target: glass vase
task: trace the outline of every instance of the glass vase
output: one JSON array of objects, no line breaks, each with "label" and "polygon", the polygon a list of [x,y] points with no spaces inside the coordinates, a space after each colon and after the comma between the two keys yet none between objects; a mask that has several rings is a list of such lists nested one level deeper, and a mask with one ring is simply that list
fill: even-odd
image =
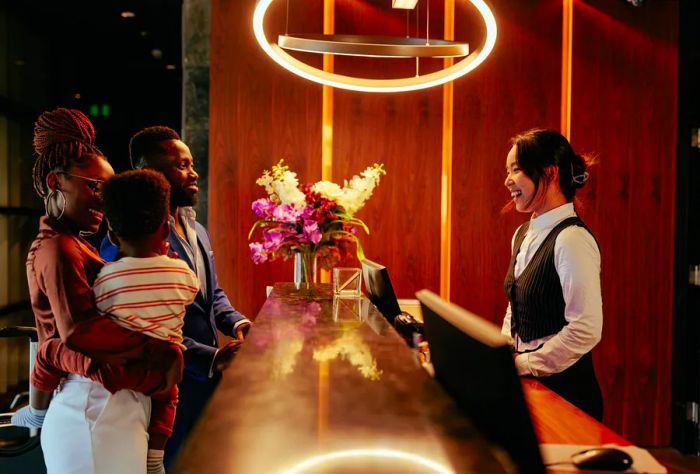
[{"label": "glass vase", "polygon": [[300,288],[302,285],[306,288],[310,288],[318,281],[317,272],[317,257],[316,252],[309,250],[295,253],[294,266],[294,282],[297,288]]}]

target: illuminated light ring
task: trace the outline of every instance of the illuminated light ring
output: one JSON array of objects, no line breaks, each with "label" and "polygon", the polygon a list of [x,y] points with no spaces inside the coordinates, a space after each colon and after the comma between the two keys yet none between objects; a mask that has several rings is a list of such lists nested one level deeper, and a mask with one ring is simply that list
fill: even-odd
[{"label": "illuminated light ring", "polygon": [[337,451],[322,455],[311,457],[287,470],[283,471],[283,474],[300,474],[311,468],[318,466],[326,462],[347,458],[367,457],[397,459],[411,461],[417,464],[430,469],[434,472],[440,474],[453,474],[455,472],[441,464],[421,456],[405,452],[386,449],[356,449],[358,450]]},{"label": "illuminated light ring", "polygon": [[291,50],[339,55],[396,58],[429,57],[466,57],[469,53],[469,44],[451,41],[431,39],[429,44],[422,38],[402,38],[378,36],[356,35],[328,35],[306,34],[304,35],[279,35],[277,45],[286,50]]},{"label": "illuminated light ring", "polygon": [[435,72],[420,76],[396,79],[368,79],[342,75],[324,71],[309,65],[295,58],[277,45],[268,42],[264,32],[263,23],[267,10],[274,0],[258,0],[253,16],[253,28],[256,39],[263,50],[276,62],[289,71],[306,79],[329,86],[363,92],[400,92],[416,90],[440,85],[461,77],[479,66],[493,50],[497,34],[496,22],[492,12],[483,0],[469,0],[480,13],[486,26],[486,38],[483,45],[465,58],[451,66]]}]

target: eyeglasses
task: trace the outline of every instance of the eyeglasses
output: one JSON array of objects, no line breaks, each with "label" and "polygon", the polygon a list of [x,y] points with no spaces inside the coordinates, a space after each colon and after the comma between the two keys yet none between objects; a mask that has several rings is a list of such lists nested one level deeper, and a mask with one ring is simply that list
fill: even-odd
[{"label": "eyeglasses", "polygon": [[77,175],[66,172],[60,172],[57,174],[61,174],[86,181],[86,184],[91,191],[96,195],[100,195],[105,181],[103,180]]}]

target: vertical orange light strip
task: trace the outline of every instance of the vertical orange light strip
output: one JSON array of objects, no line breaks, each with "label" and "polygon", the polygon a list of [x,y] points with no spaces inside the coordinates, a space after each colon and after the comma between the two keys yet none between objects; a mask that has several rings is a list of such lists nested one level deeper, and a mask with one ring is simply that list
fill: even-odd
[{"label": "vertical orange light strip", "polygon": [[[329,86],[323,85],[322,112],[322,180],[332,180],[333,136],[333,88]],[[334,6],[335,0],[324,0],[323,34],[334,34],[335,27]],[[334,66],[334,56],[329,54],[323,54],[323,70],[327,72],[333,72]]]},{"label": "vertical orange light strip", "polygon": [[[322,180],[332,181],[333,124],[333,87],[322,85]],[[328,405],[329,361],[321,361],[319,365],[318,410],[318,440],[320,449],[325,447],[328,421]],[[324,0],[323,21],[323,34],[334,34],[335,19],[334,14],[334,0]],[[324,71],[333,72],[333,55],[323,54],[323,65]],[[321,270],[321,283],[330,283],[330,273],[325,270]]]},{"label": "vertical orange light strip", "polygon": [[[333,88],[324,84],[322,87],[322,138],[322,180],[332,181],[333,155]],[[324,0],[323,19],[323,34],[334,34],[335,19],[334,12],[335,0]],[[327,72],[333,72],[334,66],[334,56],[329,54],[323,54],[323,70]],[[325,270],[321,270],[321,282],[326,283],[330,283],[330,273]]]},{"label": "vertical orange light strip", "polygon": [[571,97],[572,75],[572,53],[573,31],[573,0],[563,0],[562,46],[561,103],[561,123],[560,125],[561,133],[570,140],[571,136]]},{"label": "vertical orange light strip", "polygon": [[317,428],[318,444],[319,448],[323,449],[326,443],[328,423],[328,410],[329,400],[328,396],[329,388],[329,361],[325,360],[320,362],[318,368],[319,372],[318,397],[318,419]]},{"label": "vertical orange light strip", "polygon": [[[446,300],[450,301],[451,255],[451,232],[452,228],[451,217],[452,185],[453,130],[453,105],[454,83],[451,81],[443,85],[443,109],[441,194],[441,241],[440,264],[440,296]],[[449,40],[454,40],[454,14],[455,4],[454,0],[445,0],[444,29],[444,39]],[[453,58],[445,58],[444,67],[449,67],[453,65]]]}]

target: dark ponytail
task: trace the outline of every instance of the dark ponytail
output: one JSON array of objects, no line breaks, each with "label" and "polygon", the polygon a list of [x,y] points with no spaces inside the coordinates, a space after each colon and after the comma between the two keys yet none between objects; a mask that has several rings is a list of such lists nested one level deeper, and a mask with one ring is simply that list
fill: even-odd
[{"label": "dark ponytail", "polygon": [[589,171],[590,159],[576,154],[568,140],[557,131],[545,129],[532,129],[516,136],[511,141],[516,148],[518,164],[523,171],[535,184],[536,192],[542,182],[546,188],[547,180],[542,181],[542,177],[546,175],[546,169],[550,166],[557,166],[559,174],[559,184],[563,194],[568,202],[574,201],[576,190],[584,186],[589,177]]}]

